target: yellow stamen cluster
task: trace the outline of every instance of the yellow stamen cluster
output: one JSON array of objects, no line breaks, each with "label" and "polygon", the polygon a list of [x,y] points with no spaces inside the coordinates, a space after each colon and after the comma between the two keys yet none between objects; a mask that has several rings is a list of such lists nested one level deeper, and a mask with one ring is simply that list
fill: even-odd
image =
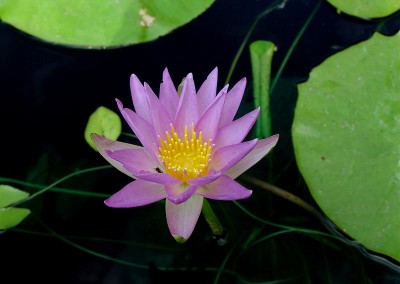
[{"label": "yellow stamen cluster", "polygon": [[180,138],[176,132],[172,124],[170,124],[171,132],[166,131],[165,136],[167,140],[163,140],[159,135],[159,158],[164,166],[164,170],[170,175],[184,182],[194,178],[203,176],[207,174],[213,145],[211,139],[209,141],[203,142],[202,131],[195,133],[193,124],[189,133],[189,128],[185,125],[183,139]]}]

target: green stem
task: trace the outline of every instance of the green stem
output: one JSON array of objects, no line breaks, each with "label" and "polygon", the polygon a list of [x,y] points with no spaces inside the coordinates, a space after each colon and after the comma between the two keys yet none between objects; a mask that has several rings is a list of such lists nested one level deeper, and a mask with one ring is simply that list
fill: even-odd
[{"label": "green stem", "polygon": [[261,19],[265,16],[271,12],[275,10],[284,8],[284,7],[288,1],[289,0],[280,0],[273,3],[265,10],[257,16],[250,27],[235,56],[233,60],[224,84],[228,84],[239,59],[249,39],[255,28]]},{"label": "green stem", "polygon": [[[66,188],[57,187],[53,187],[48,190],[55,192],[68,194],[84,196],[100,198],[107,198],[111,195],[110,194],[95,192],[79,190]],[[45,185],[28,182],[10,178],[4,177],[0,177],[0,183],[16,184],[21,186],[38,189],[43,189],[41,188],[47,187]]]},{"label": "green stem", "polygon": [[321,1],[319,1],[304,24],[292,43],[281,64],[274,78],[271,83],[270,88],[270,93],[271,95],[273,91],[282,73],[282,72],[286,65],[294,50],[298,43],[301,38],[314,17],[319,8],[321,4]]},{"label": "green stem", "polygon": [[273,226],[284,229],[292,229],[297,232],[312,235],[318,235],[337,240],[356,249],[359,252],[365,257],[374,261],[378,263],[382,264],[396,272],[400,274],[400,267],[388,260],[380,256],[371,254],[361,245],[356,241],[348,239],[339,232],[334,224],[327,219],[321,219],[322,224],[333,234],[328,234],[323,232],[310,229],[299,228],[290,226],[273,223],[263,219],[257,216],[248,210],[244,207],[237,201],[233,201],[234,204],[246,214],[253,219],[265,224]]},{"label": "green stem", "polygon": [[291,193],[285,190],[273,185],[253,177],[243,175],[241,178],[242,179],[247,182],[257,186],[272,193],[285,199],[308,211],[319,218],[320,219],[324,219],[320,213],[317,210],[302,199]]},{"label": "green stem", "polygon": [[121,131],[121,135],[122,135],[132,138],[138,139],[136,135],[132,133],[122,132]]},{"label": "green stem", "polygon": [[59,239],[68,244],[74,247],[87,253],[95,256],[101,258],[121,264],[136,268],[143,269],[148,269],[148,266],[135,263],[119,259],[94,251],[78,244],[68,239],[57,233],[49,227],[38,217],[37,218],[38,220],[45,229],[50,233]]},{"label": "green stem", "polygon": [[285,234],[296,232],[296,230],[294,229],[283,229],[285,230],[278,231],[265,236],[260,238],[249,244],[246,248],[246,250],[250,249],[251,247],[255,246],[260,243],[270,239],[274,237],[279,236]]},{"label": "green stem", "polygon": [[[150,249],[158,250],[171,251],[175,252],[180,250],[165,246],[149,244],[141,243],[128,240],[109,239],[100,237],[75,236],[73,235],[64,235],[64,238],[71,239],[87,241],[100,242],[124,245],[136,247],[140,247]],[[53,234],[49,233],[42,232],[24,229],[15,227],[8,230],[15,232],[27,234],[44,237],[50,237],[57,238],[57,236]]]},{"label": "green stem", "polygon": [[230,250],[226,256],[225,257],[218,271],[214,280],[214,284],[218,284],[218,283],[223,271],[224,271],[226,265],[231,256],[238,245],[240,243],[236,243]]},{"label": "green stem", "polygon": [[[51,234],[55,237],[68,244],[84,252],[100,258],[120,264],[140,269],[149,269],[148,265],[144,265],[131,262],[116,258],[110,256],[87,248],[76,243],[61,235],[57,233],[48,226],[37,216],[36,217],[43,227]],[[240,279],[244,279],[237,272],[226,269],[217,268],[213,267],[207,267],[199,268],[193,267],[189,269],[192,271],[202,271],[222,273],[226,273],[234,276]],[[186,267],[165,267],[157,266],[157,269],[164,271],[188,271]]]},{"label": "green stem", "polygon": [[293,232],[303,233],[306,234],[323,236],[341,241],[341,242],[346,243],[346,239],[342,237],[335,234],[336,235],[334,235],[311,229],[302,228],[279,224],[268,221],[261,218],[257,216],[248,210],[244,207],[238,202],[237,201],[233,201],[234,204],[246,214],[251,218],[264,224],[287,230],[293,230]]},{"label": "green stem", "polygon": [[19,205],[32,199],[44,193],[52,188],[57,185],[75,176],[81,175],[82,174],[99,170],[108,169],[112,168],[112,166],[110,165],[105,165],[107,166],[102,166],[94,167],[82,170],[69,174],[54,182],[48,186],[40,190],[28,197],[12,204],[6,207],[13,207]]},{"label": "green stem", "polygon": [[220,222],[207,199],[203,199],[203,203],[202,210],[204,216],[212,231],[213,235],[217,236],[221,236],[222,235],[224,231],[222,226]]}]

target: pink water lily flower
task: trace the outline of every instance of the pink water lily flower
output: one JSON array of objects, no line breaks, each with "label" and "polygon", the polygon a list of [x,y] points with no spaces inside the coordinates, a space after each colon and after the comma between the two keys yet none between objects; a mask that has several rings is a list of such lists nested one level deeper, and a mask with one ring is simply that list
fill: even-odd
[{"label": "pink water lily flower", "polygon": [[217,68],[215,68],[196,92],[192,74],[186,76],[179,94],[173,83],[167,69],[165,69],[158,98],[147,83],[142,84],[135,74],[131,76],[130,83],[133,103],[135,111],[123,107],[122,103],[117,100],[119,110],[144,147],[109,140],[97,134],[92,134],[92,138],[101,155],[117,169],[135,179],[104,202],[107,206],[121,208],[143,206],[166,198],[166,216],[169,229],[174,238],[179,242],[185,242],[192,233],[201,211],[204,198],[219,200],[236,200],[249,197],[252,191],[237,183],[234,179],[251,167],[267,154],[277,143],[278,135],[259,140],[243,141],[258,117],[259,108],[235,120],[234,118],[242,99],[247,79],[241,79],[230,91],[226,85],[217,95]]}]

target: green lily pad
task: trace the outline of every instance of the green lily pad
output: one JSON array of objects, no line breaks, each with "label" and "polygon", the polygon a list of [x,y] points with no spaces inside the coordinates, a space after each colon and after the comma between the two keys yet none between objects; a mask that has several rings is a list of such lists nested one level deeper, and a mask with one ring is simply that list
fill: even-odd
[{"label": "green lily pad", "polygon": [[250,46],[250,53],[252,66],[254,102],[256,107],[260,107],[260,113],[256,123],[256,137],[261,138],[272,136],[271,123],[269,92],[270,79],[272,60],[275,49],[274,43],[267,41],[260,41],[262,40],[253,42]]},{"label": "green lily pad", "polygon": [[84,1],[80,0],[3,0],[0,4],[0,19],[5,22],[31,35],[50,42],[91,48],[112,47],[140,43],[156,39],[189,22],[206,10],[216,0],[171,0],[167,1],[149,0],[144,1],[134,0],[88,0]]},{"label": "green lily pad", "polygon": [[400,58],[399,54],[400,32],[394,36],[388,37],[378,34],[366,41],[355,45],[330,57],[312,71],[308,81],[298,86],[299,94],[292,131],[296,159],[300,170],[313,196],[323,211],[339,228],[371,250],[388,255],[400,261],[400,75]]},{"label": "green lily pad", "polygon": [[8,229],[17,225],[30,214],[30,210],[25,208],[16,208],[12,207],[4,208],[4,207],[8,206],[29,196],[29,193],[18,189],[8,185],[0,185],[0,230]]},{"label": "green lily pad", "polygon": [[0,185],[0,208],[2,208],[10,205],[29,196],[29,193],[18,189],[8,185]]},{"label": "green lily pad", "polygon": [[0,230],[2,230],[17,226],[20,222],[24,220],[30,213],[30,210],[25,208],[15,208],[11,207],[9,208],[0,208]]},{"label": "green lily pad", "polygon": [[84,136],[86,141],[93,149],[97,151],[97,149],[93,142],[91,138],[91,133],[96,133],[102,136],[112,140],[116,140],[121,133],[121,128],[122,126],[120,117],[114,112],[106,107],[100,106],[96,110],[89,118],[88,122],[86,127]]},{"label": "green lily pad", "polygon": [[399,10],[400,8],[400,0],[359,0],[355,1],[349,0],[326,0],[334,6],[339,10],[351,15],[356,16],[362,18],[375,18],[384,17],[389,15]]}]

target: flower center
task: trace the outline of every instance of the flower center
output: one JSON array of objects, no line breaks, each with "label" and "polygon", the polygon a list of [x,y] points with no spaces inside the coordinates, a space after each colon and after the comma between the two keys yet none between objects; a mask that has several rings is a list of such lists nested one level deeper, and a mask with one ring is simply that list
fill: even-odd
[{"label": "flower center", "polygon": [[189,133],[188,126],[185,126],[183,139],[176,133],[172,123],[171,126],[171,132],[166,131],[166,140],[164,140],[159,136],[159,141],[160,145],[159,150],[159,157],[166,171],[169,175],[185,182],[194,178],[203,176],[207,174],[213,145],[211,138],[208,142],[203,142],[202,131],[195,133],[193,124]]}]

